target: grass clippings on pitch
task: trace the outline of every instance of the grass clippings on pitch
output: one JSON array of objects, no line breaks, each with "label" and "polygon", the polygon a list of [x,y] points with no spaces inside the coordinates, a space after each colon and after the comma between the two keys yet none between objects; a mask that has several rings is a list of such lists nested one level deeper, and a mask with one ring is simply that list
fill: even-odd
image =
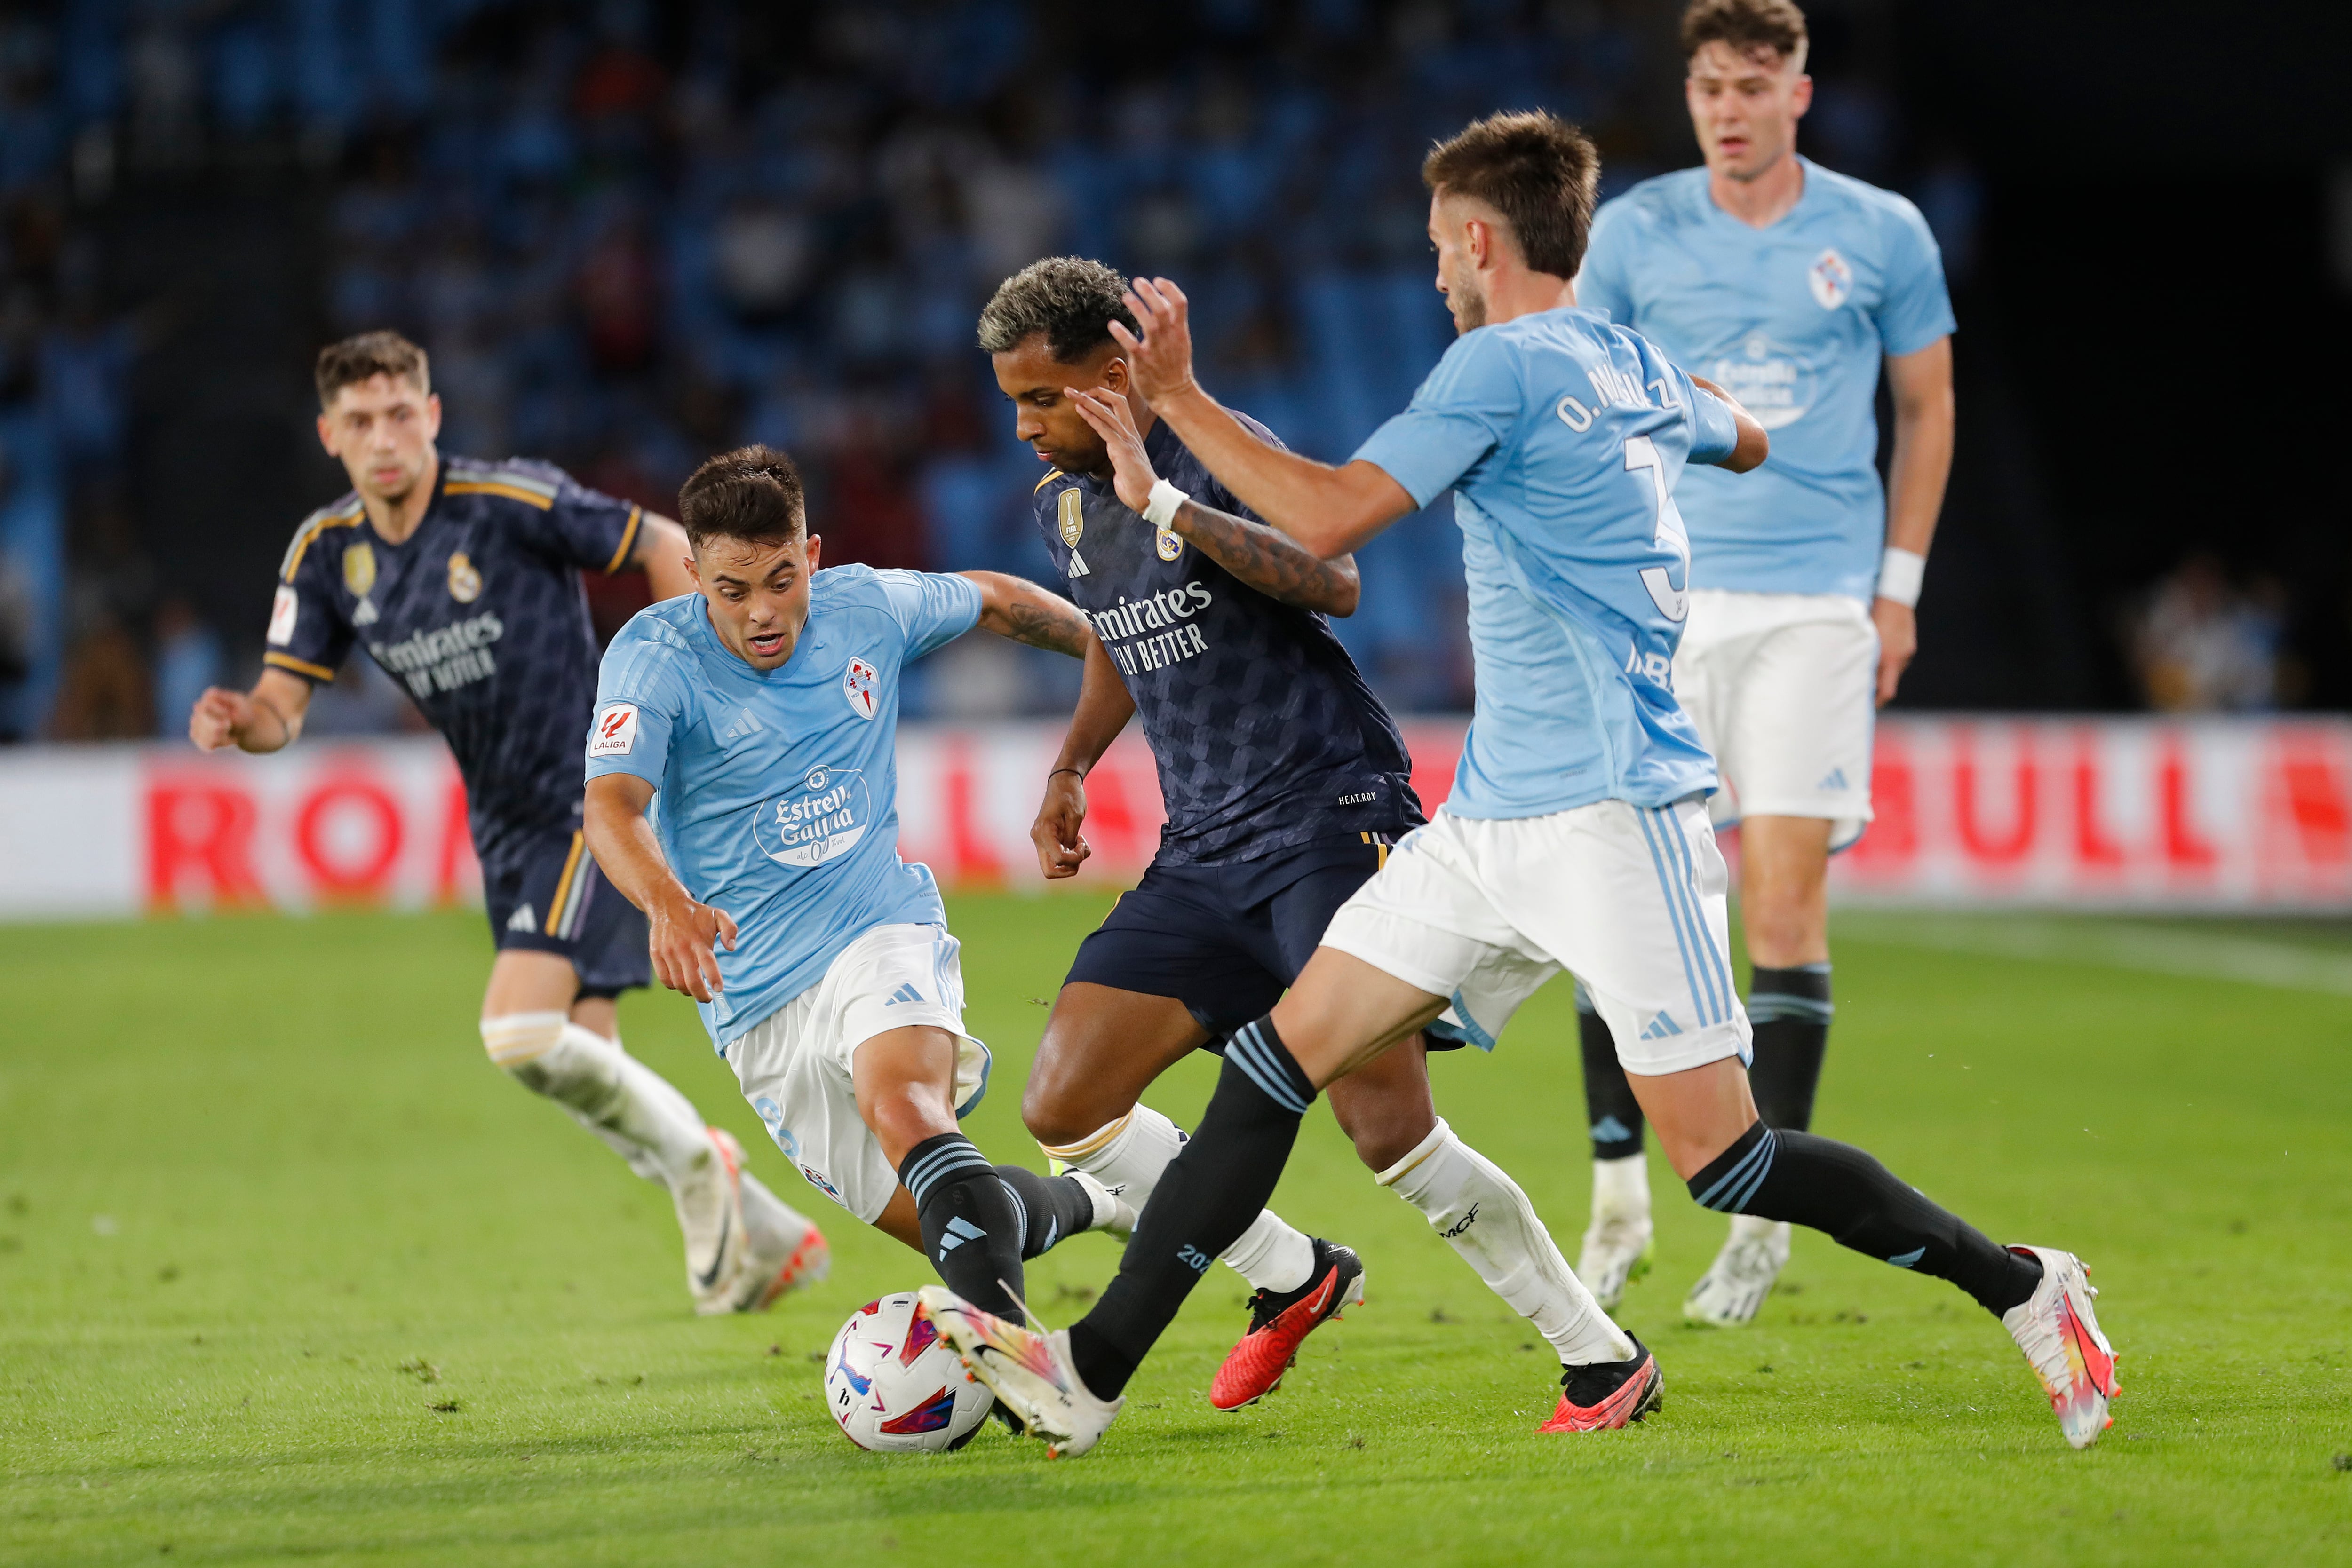
[{"label": "grass clippings on pitch", "polygon": [[[2351,998],[2293,986],[2294,953],[2261,976],[2262,926],[2147,926],[2157,941],[2075,930],[2072,957],[1993,952],[2004,939],[1855,915],[1839,926],[1839,1019],[1819,1121],[2003,1238],[2067,1245],[2092,1261],[2126,1392],[2098,1449],[2071,1453],[2005,1335],[1958,1292],[1801,1237],[1783,1289],[1745,1333],[1684,1329],[1678,1300],[1720,1238],[1657,1161],[1659,1262],[1621,1316],[1657,1351],[1668,1379],[1664,1414],[1624,1434],[1538,1437],[1556,1387],[1549,1355],[1406,1207],[1377,1190],[1318,1110],[1276,1206],[1365,1252],[1371,1300],[1313,1342],[1282,1395],[1239,1416],[1213,1413],[1202,1391],[1242,1320],[1239,1281],[1213,1272],[1134,1389],[1133,1408],[1093,1457],[1056,1464],[991,1427],[956,1457],[871,1457],[840,1438],[816,1394],[822,1348],[859,1301],[929,1278],[915,1256],[853,1225],[789,1173],[674,996],[625,1001],[628,1040],[751,1147],[754,1166],[835,1239],[834,1280],[760,1318],[694,1320],[666,1197],[482,1062],[473,1024],[488,948],[477,918],[355,916],[5,929],[0,961],[0,1561],[383,1563],[1185,1563],[2344,1562],[2352,1552]],[[1496,1054],[1439,1061],[1439,1104],[1463,1134],[1519,1177],[1573,1257],[1588,1175],[1569,997],[1557,987],[1530,1005]],[[994,1092],[970,1128],[996,1158],[1037,1160],[1017,1124],[1020,1077],[1068,956],[1104,903],[1080,896],[957,901],[974,1027],[997,1051]],[[1031,1301],[1052,1322],[1075,1315],[1114,1263],[1109,1243],[1087,1236],[1032,1268]],[[2202,934],[2251,981],[2150,963]],[[1181,1121],[1195,1115],[1211,1078],[1196,1061],[1153,1098]],[[2352,961],[2352,937],[2321,929],[2292,942]]]}]

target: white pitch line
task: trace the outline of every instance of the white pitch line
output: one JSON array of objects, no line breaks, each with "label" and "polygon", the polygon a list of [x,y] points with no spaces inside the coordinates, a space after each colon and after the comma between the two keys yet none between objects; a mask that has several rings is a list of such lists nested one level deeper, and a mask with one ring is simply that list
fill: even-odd
[{"label": "white pitch line", "polygon": [[1946,951],[2054,962],[2090,963],[2130,970],[2222,979],[2294,990],[2352,997],[2352,956],[2289,943],[2090,921],[2058,921],[2029,917],[1977,919],[1856,913],[1838,922],[1843,939],[1893,944]]}]

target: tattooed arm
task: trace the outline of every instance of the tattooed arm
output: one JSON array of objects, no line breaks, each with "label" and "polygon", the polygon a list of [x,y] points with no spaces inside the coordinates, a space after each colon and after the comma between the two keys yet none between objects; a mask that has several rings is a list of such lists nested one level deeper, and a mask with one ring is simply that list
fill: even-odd
[{"label": "tattooed arm", "polygon": [[[1350,554],[1323,560],[1283,531],[1188,499],[1171,518],[1171,530],[1196,546],[1241,581],[1282,602],[1339,617],[1350,616],[1359,603],[1360,578]],[[1105,440],[1113,462],[1115,486],[1123,504],[1140,513],[1157,479],[1123,395],[1074,391],[1071,398],[1083,417]]]},{"label": "tattooed arm", "polygon": [[1023,579],[991,571],[969,571],[958,574],[975,583],[982,594],[982,609],[978,623],[980,628],[1017,642],[1082,659],[1097,639],[1081,614],[1072,603]]}]

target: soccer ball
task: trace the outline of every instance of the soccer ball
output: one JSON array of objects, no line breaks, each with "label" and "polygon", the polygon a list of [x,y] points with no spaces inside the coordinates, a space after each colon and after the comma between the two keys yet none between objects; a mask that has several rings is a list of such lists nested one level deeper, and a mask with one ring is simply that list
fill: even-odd
[{"label": "soccer ball", "polygon": [[827,1406],[845,1436],[862,1448],[887,1452],[952,1450],[967,1443],[988,1415],[993,1395],[969,1374],[912,1292],[900,1292],[865,1304],[842,1326],[828,1353],[823,1382]]}]

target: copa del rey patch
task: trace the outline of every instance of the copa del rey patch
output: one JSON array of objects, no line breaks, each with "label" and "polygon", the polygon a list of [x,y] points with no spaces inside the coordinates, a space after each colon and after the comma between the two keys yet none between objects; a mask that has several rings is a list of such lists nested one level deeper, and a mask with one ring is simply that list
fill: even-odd
[{"label": "copa del rey patch", "polygon": [[627,755],[633,750],[637,727],[638,711],[634,704],[618,704],[607,710],[599,719],[588,750],[589,758]]}]

